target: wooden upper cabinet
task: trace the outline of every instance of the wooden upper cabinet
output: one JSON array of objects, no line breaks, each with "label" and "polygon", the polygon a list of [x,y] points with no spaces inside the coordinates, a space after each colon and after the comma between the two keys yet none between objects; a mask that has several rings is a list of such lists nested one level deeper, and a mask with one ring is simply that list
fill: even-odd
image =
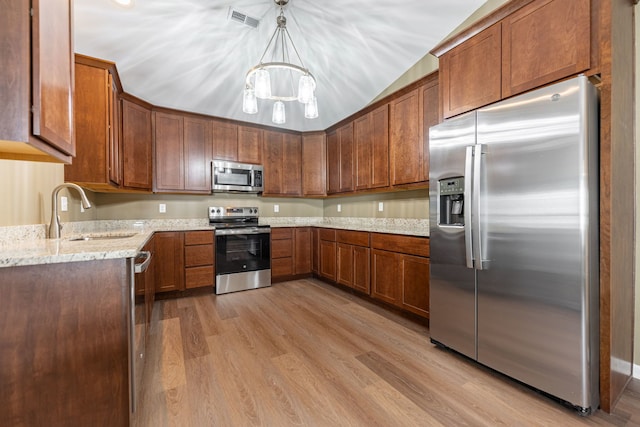
[{"label": "wooden upper cabinet", "polygon": [[501,24],[499,23],[488,28],[461,44],[452,49],[440,57],[440,85],[442,93],[442,100],[443,116],[447,118],[492,103],[501,99]]},{"label": "wooden upper cabinet", "polygon": [[123,165],[123,187],[137,190],[152,191],[152,134],[151,111],[150,106],[143,105],[140,103],[133,102],[127,99],[122,99],[122,143]]},{"label": "wooden upper cabinet", "polygon": [[281,188],[282,188],[281,194],[286,195],[300,196],[302,193],[302,181],[301,158],[301,136],[285,133],[283,136],[283,154],[282,165],[283,171]]},{"label": "wooden upper cabinet", "polygon": [[0,109],[0,157],[4,158],[41,161],[71,162],[71,156],[75,156],[75,142],[73,130],[73,92],[74,82],[73,13],[71,1],[16,0],[3,3],[0,15],[0,55],[2,59],[2,72],[0,76],[0,98],[2,102]]},{"label": "wooden upper cabinet", "polygon": [[211,170],[212,148],[212,133],[211,120],[185,116],[184,121],[183,133],[184,149],[184,191],[189,192],[205,193],[207,194],[211,192]]},{"label": "wooden upper cabinet", "polygon": [[[590,68],[590,0],[544,0],[531,3],[502,20],[502,97],[507,97],[581,72]],[[484,74],[477,69],[477,74]]]},{"label": "wooden upper cabinet", "polygon": [[422,98],[423,94],[421,88],[417,88],[408,93],[391,101],[390,106],[389,140],[391,185],[409,184],[423,181],[423,119],[423,103]]},{"label": "wooden upper cabinet", "polygon": [[326,169],[327,173],[327,194],[334,194],[339,192],[340,182],[340,149],[337,131],[328,132],[326,141],[327,147],[327,165]]},{"label": "wooden upper cabinet", "polygon": [[275,195],[298,196],[302,195],[301,174],[301,136],[288,133],[272,131],[264,131],[263,149],[262,156],[264,163],[264,194],[272,196]]},{"label": "wooden upper cabinet", "polygon": [[215,120],[213,120],[213,159],[218,160],[222,160],[237,161],[238,155],[238,127],[236,124]]},{"label": "wooden upper cabinet", "polygon": [[73,182],[95,191],[111,191],[120,187],[122,175],[121,169],[120,142],[121,113],[120,109],[119,88],[116,83],[115,64],[76,54],[74,105],[74,119],[76,142],[76,154],[73,163],[64,167],[64,177],[66,182]]},{"label": "wooden upper cabinet", "polygon": [[388,104],[385,104],[375,110],[370,112],[354,121],[354,132],[355,186],[356,190],[385,187],[389,185],[389,140],[388,135],[389,129]]},{"label": "wooden upper cabinet", "polygon": [[211,120],[194,117],[177,113],[171,113],[154,111],[155,128],[155,192],[211,193],[211,143],[212,135]]},{"label": "wooden upper cabinet", "polygon": [[302,136],[302,192],[303,196],[322,196],[326,194],[326,139],[324,131],[315,133],[307,133]]},{"label": "wooden upper cabinet", "polygon": [[338,129],[338,134],[340,158],[340,177],[339,192],[348,192],[354,190],[354,155],[353,132],[353,122],[351,122]]},{"label": "wooden upper cabinet", "polygon": [[238,126],[237,141],[237,161],[243,163],[258,164],[262,164],[262,149],[263,131],[262,129],[246,126]]},{"label": "wooden upper cabinet", "polygon": [[154,112],[155,124],[154,128],[155,132],[155,191],[172,190],[180,190],[184,189],[184,156],[183,149],[184,143],[183,139],[184,125],[183,117],[178,114],[172,114],[160,112]]}]

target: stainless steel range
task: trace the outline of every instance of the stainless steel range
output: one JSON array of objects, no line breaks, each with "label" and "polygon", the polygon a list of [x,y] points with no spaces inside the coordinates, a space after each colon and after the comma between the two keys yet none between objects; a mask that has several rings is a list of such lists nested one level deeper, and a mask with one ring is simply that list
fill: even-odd
[{"label": "stainless steel range", "polygon": [[216,294],[221,294],[270,286],[271,282],[270,239],[270,225],[258,225],[258,207],[208,207],[210,225],[215,226],[216,246]]}]

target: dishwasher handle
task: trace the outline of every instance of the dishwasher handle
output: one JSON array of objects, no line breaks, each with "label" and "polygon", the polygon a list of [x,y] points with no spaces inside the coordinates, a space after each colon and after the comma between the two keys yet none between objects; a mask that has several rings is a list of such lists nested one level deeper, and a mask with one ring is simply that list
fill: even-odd
[{"label": "dishwasher handle", "polygon": [[151,261],[152,257],[152,255],[150,251],[141,251],[135,258],[136,261],[143,260],[143,261],[139,263],[137,261],[134,265],[134,270],[136,274],[145,272],[147,269]]}]

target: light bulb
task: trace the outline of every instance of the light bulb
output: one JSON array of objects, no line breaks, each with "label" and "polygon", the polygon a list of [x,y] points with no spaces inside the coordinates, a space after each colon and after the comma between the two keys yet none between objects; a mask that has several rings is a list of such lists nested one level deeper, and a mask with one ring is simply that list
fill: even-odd
[{"label": "light bulb", "polygon": [[255,97],[263,99],[268,99],[271,95],[271,87],[270,76],[268,71],[264,69],[260,69],[255,72]]},{"label": "light bulb", "polygon": [[254,90],[249,88],[244,89],[243,102],[243,112],[249,114],[255,114],[258,112],[257,101]]},{"label": "light bulb", "polygon": [[298,95],[298,101],[305,104],[311,101],[314,96],[315,85],[314,81],[310,75],[306,74],[301,76],[299,80]]},{"label": "light bulb", "polygon": [[286,120],[285,109],[284,103],[281,101],[276,101],[273,107],[272,122],[276,124],[284,124]]},{"label": "light bulb", "polygon": [[312,100],[309,102],[305,104],[305,118],[309,119],[313,119],[318,117],[317,97],[313,96]]}]

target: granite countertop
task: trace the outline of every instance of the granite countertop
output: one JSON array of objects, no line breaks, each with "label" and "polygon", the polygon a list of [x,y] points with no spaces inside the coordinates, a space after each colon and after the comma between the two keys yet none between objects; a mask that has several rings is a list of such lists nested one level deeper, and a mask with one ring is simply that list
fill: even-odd
[{"label": "granite countertop", "polygon": [[[63,224],[62,239],[46,239],[46,225],[42,224],[26,226],[0,227],[0,267],[9,267],[93,260],[135,257],[155,232],[164,231],[184,231],[213,230],[206,219],[174,219],[176,220],[108,221],[86,221]],[[260,223],[274,227],[293,227],[310,226],[418,236],[429,236],[428,220],[412,219],[340,218],[260,217]],[[88,240],[75,240],[87,236],[93,237]]]}]

